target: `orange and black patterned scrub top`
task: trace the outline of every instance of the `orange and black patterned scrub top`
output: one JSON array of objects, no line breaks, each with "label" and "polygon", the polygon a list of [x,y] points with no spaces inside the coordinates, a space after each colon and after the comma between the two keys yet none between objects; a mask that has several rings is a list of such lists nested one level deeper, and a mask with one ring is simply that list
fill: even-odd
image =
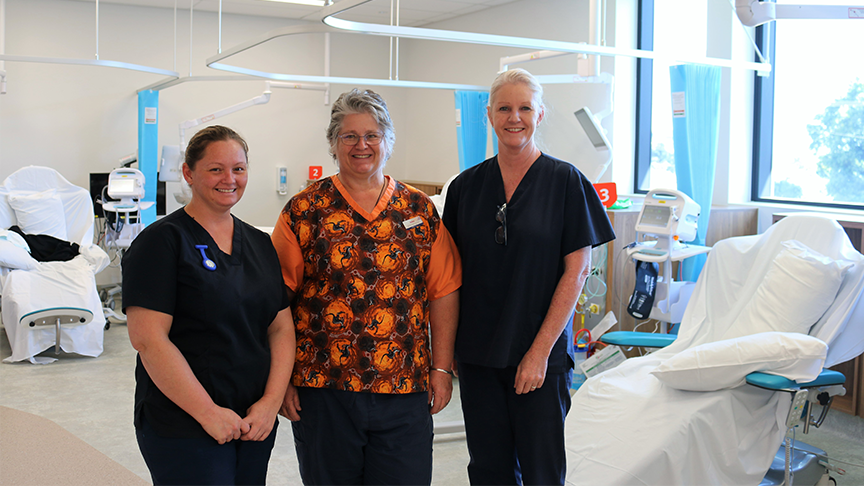
[{"label": "orange and black patterned scrub top", "polygon": [[371,214],[359,207],[335,175],[312,184],[288,202],[279,217],[271,237],[279,255],[285,284],[296,293],[292,310],[295,322],[297,347],[292,383],[296,386],[392,394],[400,394],[426,391],[431,360],[429,333],[429,303],[458,289],[461,284],[461,263],[454,243],[429,198],[419,190],[389,178],[384,194]]}]

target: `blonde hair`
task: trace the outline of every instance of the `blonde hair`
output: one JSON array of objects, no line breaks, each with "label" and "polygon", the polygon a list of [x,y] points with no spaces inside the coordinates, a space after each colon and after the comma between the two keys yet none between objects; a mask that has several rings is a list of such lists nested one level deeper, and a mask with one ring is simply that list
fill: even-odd
[{"label": "blonde hair", "polygon": [[492,84],[490,89],[489,106],[491,106],[494,98],[499,90],[506,84],[525,84],[533,93],[534,102],[539,110],[545,111],[545,105],[543,101],[543,88],[534,76],[526,70],[519,68],[515,68],[501,73],[496,77]]}]

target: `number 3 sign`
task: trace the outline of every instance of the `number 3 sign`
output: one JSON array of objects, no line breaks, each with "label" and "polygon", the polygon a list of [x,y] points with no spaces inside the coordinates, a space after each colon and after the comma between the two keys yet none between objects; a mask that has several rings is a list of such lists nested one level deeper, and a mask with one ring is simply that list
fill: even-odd
[{"label": "number 3 sign", "polygon": [[611,207],[618,199],[616,185],[613,181],[608,183],[598,183],[593,185],[598,194],[603,205],[607,208]]}]

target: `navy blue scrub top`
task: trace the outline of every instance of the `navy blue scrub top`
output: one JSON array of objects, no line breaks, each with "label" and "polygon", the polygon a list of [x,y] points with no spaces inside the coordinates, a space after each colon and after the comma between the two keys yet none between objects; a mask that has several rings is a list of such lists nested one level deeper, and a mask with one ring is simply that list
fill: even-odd
[{"label": "navy blue scrub top", "polygon": [[[276,315],[290,304],[283,281],[277,254],[268,235],[235,218],[232,255],[223,253],[207,231],[181,208],[146,228],[134,241],[122,259],[123,307],[137,306],[173,315],[169,337],[186,359],[196,377],[217,405],[231,409],[243,418],[248,408],[263,396],[270,368],[270,350],[267,332]],[[181,438],[210,437],[198,423],[163,394],[151,380],[138,357],[136,370],[135,425],[140,428],[142,413],[160,436]],[[195,245],[207,245],[205,255],[217,265],[215,271],[205,269],[201,252]]]},{"label": "navy blue scrub top", "polygon": [[[540,329],[558,283],[564,272],[564,256],[585,247],[595,247],[614,239],[615,235],[605,210],[592,184],[571,164],[542,154],[529,169],[518,186],[506,208],[507,246],[496,243],[495,233],[500,225],[496,220],[497,209],[506,202],[503,181],[496,156],[461,173],[448,188],[444,210],[443,220],[458,246],[463,266],[463,282],[460,293],[460,317],[456,343],[456,355],[459,362],[496,368],[518,366]],[[568,325],[555,344],[549,357],[547,371],[555,373],[564,372],[573,367],[572,326]]]}]

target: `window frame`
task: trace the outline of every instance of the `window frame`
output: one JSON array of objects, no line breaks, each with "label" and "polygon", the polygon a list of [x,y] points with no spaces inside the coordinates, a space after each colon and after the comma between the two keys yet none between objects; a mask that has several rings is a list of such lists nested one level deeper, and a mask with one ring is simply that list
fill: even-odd
[{"label": "window frame", "polygon": [[[775,20],[756,27],[755,32],[755,39],[757,47],[766,59],[772,60],[772,71],[766,76],[760,76],[754,72],[753,145],[751,165],[751,183],[750,198],[752,202],[756,202],[795,206],[802,206],[837,209],[863,210],[864,206],[859,204],[843,203],[832,203],[815,201],[783,199],[761,196],[762,189],[769,183],[772,170],[775,80],[776,69],[773,63],[775,57],[776,35]],[[758,54],[754,54],[754,60],[758,62]]]},{"label": "window frame", "polygon": [[[754,72],[752,151],[750,169],[750,202],[795,206],[859,211],[864,209],[860,204],[794,200],[762,196],[760,189],[768,184],[771,176],[773,147],[775,75],[776,70],[772,69],[766,77]],[[647,194],[648,190],[642,189],[650,172],[651,156],[651,130],[653,103],[653,59],[638,58],[636,62],[636,81],[634,143],[634,168],[632,186],[633,194]],[[654,10],[655,0],[639,0],[637,14],[637,49],[654,50]],[[758,48],[766,59],[773,60],[775,55],[776,35],[775,20],[755,27],[755,41]],[[758,54],[754,54],[754,61],[760,62]]]},{"label": "window frame", "polygon": [[[647,194],[648,190],[640,189],[650,173],[651,155],[651,132],[653,101],[653,59],[637,58],[636,63],[636,96],[634,138],[635,153],[634,158],[635,163],[634,167],[633,194]],[[654,0],[642,0],[638,2],[637,19],[637,49],[644,50],[653,50],[654,30]]]}]

